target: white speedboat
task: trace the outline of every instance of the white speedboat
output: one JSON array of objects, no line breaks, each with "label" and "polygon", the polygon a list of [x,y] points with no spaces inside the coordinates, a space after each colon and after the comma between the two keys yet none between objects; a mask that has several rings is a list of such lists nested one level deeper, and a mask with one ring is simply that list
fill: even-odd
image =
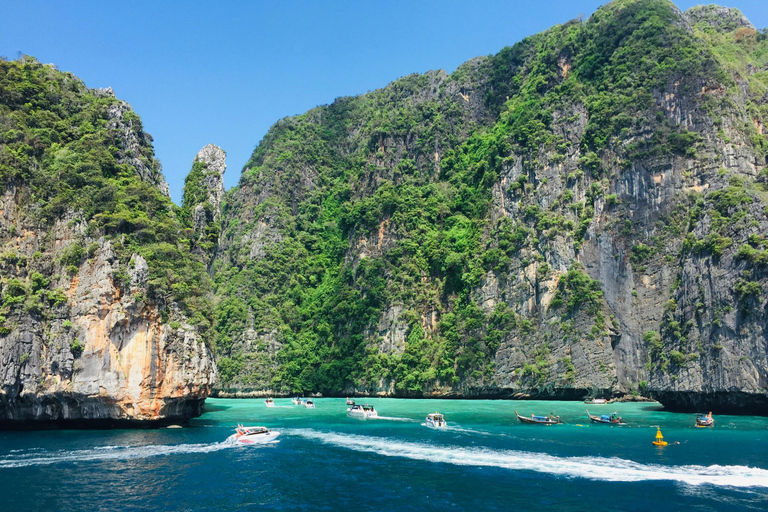
[{"label": "white speedboat", "polygon": [[265,405],[268,407],[273,407],[275,406],[274,401],[272,398],[267,398],[265,401]]},{"label": "white speedboat", "polygon": [[239,424],[236,428],[236,432],[228,439],[241,444],[262,444],[274,441],[280,434],[280,433],[268,429],[262,426],[251,426],[247,427]]},{"label": "white speedboat", "polygon": [[315,406],[314,402],[310,399],[307,399],[303,401],[303,404],[305,408],[315,408]]},{"label": "white speedboat", "polygon": [[351,405],[355,405],[355,401],[356,400],[347,398],[346,401],[346,405],[350,406]]},{"label": "white speedboat", "polygon": [[432,413],[427,415],[426,420],[426,426],[434,428],[443,428],[447,427],[447,423],[444,418],[442,414],[435,412],[437,413]]},{"label": "white speedboat", "polygon": [[302,398],[297,396],[292,398],[291,401],[293,405],[302,405],[303,403]]},{"label": "white speedboat", "polygon": [[609,404],[613,402],[613,400],[602,398],[591,398],[593,399],[588,399],[584,401],[585,404],[594,405],[605,405]]},{"label": "white speedboat", "polygon": [[356,417],[364,419],[369,418],[374,418],[378,417],[378,413],[373,406],[368,404],[364,405],[353,404],[349,407],[347,411],[349,416]]}]

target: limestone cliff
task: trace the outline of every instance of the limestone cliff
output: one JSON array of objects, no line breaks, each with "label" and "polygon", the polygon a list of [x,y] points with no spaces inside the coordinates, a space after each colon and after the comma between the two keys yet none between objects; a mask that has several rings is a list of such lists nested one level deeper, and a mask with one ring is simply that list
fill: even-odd
[{"label": "limestone cliff", "polygon": [[763,331],[765,316],[766,186],[766,39],[735,9],[700,7],[683,14],[667,0],[618,0],[599,9],[585,22],[573,21],[528,38],[494,56],[471,60],[450,75],[440,71],[405,77],[378,91],[334,103],[277,123],[255,150],[237,188],[227,195],[218,258],[217,348],[223,387],[229,390],[312,391],[410,396],[525,396],[573,398],[592,393],[638,393],[659,398],[668,406],[768,413],[768,352]]},{"label": "limestone cliff", "polygon": [[0,427],[138,425],[181,420],[198,415],[216,377],[211,351],[203,340],[207,323],[203,297],[197,286],[207,282],[202,262],[192,259],[184,249],[181,230],[151,146],[151,137],[142,130],[139,117],[110,91],[88,89],[77,78],[27,57],[15,62],[0,62],[0,179],[0,286],[2,290],[0,321]]},{"label": "limestone cliff", "polygon": [[210,262],[213,258],[219,241],[222,203],[224,194],[223,175],[226,169],[226,154],[222,149],[212,144],[208,144],[198,152],[193,162],[192,169],[185,180],[185,185],[183,193],[181,213],[183,221],[194,230],[195,240],[193,251]]}]

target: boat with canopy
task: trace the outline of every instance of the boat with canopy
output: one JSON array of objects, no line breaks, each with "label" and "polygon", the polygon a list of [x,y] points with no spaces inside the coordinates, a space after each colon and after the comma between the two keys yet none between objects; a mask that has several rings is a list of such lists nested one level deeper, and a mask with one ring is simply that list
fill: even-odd
[{"label": "boat with canopy", "polygon": [[548,416],[542,416],[533,414],[529,417],[519,415],[517,411],[514,411],[519,421],[523,423],[533,424],[548,425],[561,424],[562,422],[559,416],[555,416],[553,413]]}]

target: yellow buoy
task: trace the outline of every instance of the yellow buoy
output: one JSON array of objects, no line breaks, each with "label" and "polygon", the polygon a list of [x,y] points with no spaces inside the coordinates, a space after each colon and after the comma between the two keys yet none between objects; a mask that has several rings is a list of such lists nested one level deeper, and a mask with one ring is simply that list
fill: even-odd
[{"label": "yellow buoy", "polygon": [[653,443],[654,445],[659,446],[667,446],[668,444],[667,442],[663,440],[663,436],[661,432],[659,427],[657,427],[657,432],[655,437],[656,439]]}]

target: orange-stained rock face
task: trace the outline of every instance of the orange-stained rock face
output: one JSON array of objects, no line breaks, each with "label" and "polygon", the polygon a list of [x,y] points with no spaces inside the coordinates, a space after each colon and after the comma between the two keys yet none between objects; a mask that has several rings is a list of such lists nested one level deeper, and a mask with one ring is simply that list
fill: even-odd
[{"label": "orange-stained rock face", "polygon": [[155,420],[165,416],[164,408],[168,399],[206,398],[215,376],[212,356],[205,344],[196,334],[192,326],[183,324],[175,330],[161,321],[159,313],[155,307],[136,298],[145,290],[146,262],[138,255],[132,259],[130,292],[121,297],[112,280],[111,250],[107,245],[92,261],[81,269],[78,283],[71,298],[75,321],[81,328],[84,347],[80,359],[76,362],[69,386],[72,391],[85,395],[110,397],[122,415],[132,419]]},{"label": "orange-stained rock face", "polygon": [[[193,326],[183,321],[184,315],[171,304],[173,327],[162,319],[157,306],[144,300],[149,269],[144,259],[135,254],[127,268],[119,263],[109,242],[100,239],[96,250],[74,276],[58,275],[54,286],[65,291],[66,302],[46,313],[47,321],[35,321],[35,315],[18,314],[15,328],[0,339],[0,424],[28,421],[62,420],[91,421],[140,421],[175,420],[197,415],[217,376],[212,354]],[[53,246],[58,252],[71,243],[80,229],[78,225],[65,219],[55,224]],[[42,242],[31,232],[23,240],[29,247],[14,246],[19,253],[34,252]],[[128,273],[131,283],[122,294],[112,277],[118,269]],[[6,195],[4,203],[14,201]]]}]

